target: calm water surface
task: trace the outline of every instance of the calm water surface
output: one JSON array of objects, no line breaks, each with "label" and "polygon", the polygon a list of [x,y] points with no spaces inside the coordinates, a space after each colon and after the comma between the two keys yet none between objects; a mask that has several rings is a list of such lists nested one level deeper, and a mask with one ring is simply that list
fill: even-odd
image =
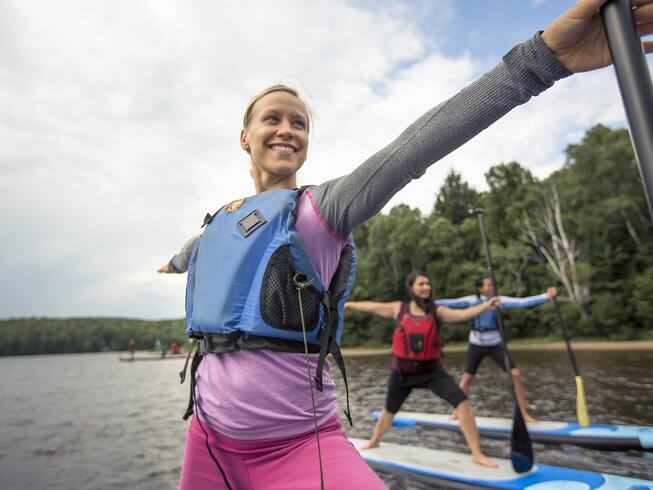
[{"label": "calm water surface", "polygon": [[[186,425],[181,419],[187,400],[187,385],[179,385],[177,374],[184,361],[119,363],[117,353],[0,358],[0,392],[2,396],[0,416],[0,489],[102,489],[119,488],[142,489],[175,489],[178,483]],[[592,422],[653,425],[653,352],[578,352],[578,361],[583,372]],[[575,388],[565,352],[514,352],[514,358],[524,373],[532,413],[540,419],[573,420],[575,416]],[[653,479],[653,453],[632,452],[604,452],[573,447],[534,445],[538,462]],[[364,438],[371,434],[373,423],[370,412],[383,406],[389,361],[386,357],[349,359],[348,364],[355,428],[347,430],[350,436]],[[510,416],[510,400],[504,378],[493,364],[486,359],[480,370],[471,398],[477,414],[488,416]],[[386,437],[386,441],[466,452],[462,436],[448,432],[412,428],[391,430]],[[415,390],[402,408],[416,411],[449,412],[450,406],[427,391]],[[485,439],[482,446],[490,456],[508,457],[507,441]],[[382,475],[390,488],[418,488],[419,484],[391,475]],[[460,375],[463,353],[447,354],[446,365],[456,378]]]}]

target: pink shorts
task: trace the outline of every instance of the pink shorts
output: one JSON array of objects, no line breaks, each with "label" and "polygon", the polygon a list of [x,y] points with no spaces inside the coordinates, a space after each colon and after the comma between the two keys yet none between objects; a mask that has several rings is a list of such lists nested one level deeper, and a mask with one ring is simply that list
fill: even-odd
[{"label": "pink shorts", "polygon": [[[320,473],[315,433],[311,432],[288,438],[260,440],[237,440],[218,434],[203,421],[202,425],[208,433],[208,442],[233,490],[264,489],[320,489]],[[344,489],[353,488],[369,490],[384,489],[388,488],[365,462],[343,433],[338,415],[319,427],[325,488],[332,489]],[[227,489],[220,471],[207,450],[205,433],[194,416],[188,431],[179,488],[183,490]]]}]

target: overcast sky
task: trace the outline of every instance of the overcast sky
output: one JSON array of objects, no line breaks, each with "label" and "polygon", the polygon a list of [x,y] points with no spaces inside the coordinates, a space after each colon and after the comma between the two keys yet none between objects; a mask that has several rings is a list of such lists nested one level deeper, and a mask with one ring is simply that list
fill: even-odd
[{"label": "overcast sky", "polygon": [[[200,225],[205,212],[253,192],[247,158],[237,144],[242,113],[249,98],[268,84],[283,82],[297,86],[316,112],[309,157],[300,174],[300,184],[317,183],[346,173],[392,139],[417,116],[452,95],[495,64],[515,44],[543,28],[573,2],[560,0],[279,1],[145,1],[125,0],[71,1],[0,1],[0,281],[0,317],[97,315],[161,318],[182,317],[185,276],[162,276],[154,273]],[[612,69],[568,78],[508,116],[432,167],[420,181],[411,184],[393,199],[388,207],[402,202],[429,212],[446,173],[453,168],[478,189],[484,189],[484,172],[495,163],[517,160],[541,178],[563,165],[565,145],[578,141],[586,129],[599,122],[618,128],[625,123]]]}]

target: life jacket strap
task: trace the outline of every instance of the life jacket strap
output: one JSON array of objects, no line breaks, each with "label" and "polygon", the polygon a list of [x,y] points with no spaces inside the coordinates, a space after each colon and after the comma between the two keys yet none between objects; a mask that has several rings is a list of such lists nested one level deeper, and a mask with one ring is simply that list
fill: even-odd
[{"label": "life jacket strap", "polygon": [[198,350],[196,350],[191,363],[190,374],[190,389],[189,402],[186,410],[182,418],[184,420],[186,420],[193,414],[193,410],[196,402],[194,392],[195,394],[195,374],[200,363],[202,358]]},{"label": "life jacket strap", "polygon": [[[333,320],[333,316],[330,304],[330,294],[328,290],[325,290],[324,294],[322,295],[321,302],[324,306],[326,318],[324,320],[322,328],[318,338],[320,346],[320,350],[316,367],[316,374],[314,378],[316,389],[321,392],[323,391],[323,372],[325,360],[329,350]],[[337,317],[337,309],[336,311],[336,319]]]},{"label": "life jacket strap", "polygon": [[179,372],[180,382],[182,384],[184,383],[188,366],[189,362],[189,360],[193,351],[196,346],[197,340],[193,339],[191,346],[187,355],[185,361],[183,369]]},{"label": "life jacket strap", "polygon": [[329,350],[340,370],[342,375],[345,387],[346,393],[346,408],[344,412],[351,427],[353,427],[353,420],[351,415],[348,382],[345,362],[339,345],[334,337],[332,337],[329,346]]},{"label": "life jacket strap", "polygon": [[350,425],[353,426],[353,421],[351,416],[349,395],[348,382],[345,362],[336,338],[335,334],[339,320],[339,314],[337,308],[331,307],[329,291],[325,291],[322,300],[327,316],[322,330],[319,335],[320,351],[318,358],[314,380],[318,391],[323,391],[323,373],[326,356],[330,353],[334,359],[343,377],[346,393],[346,408],[344,412]]},{"label": "life jacket strap", "polygon": [[198,351],[203,355],[209,353],[218,353],[239,350],[237,346],[239,340],[241,336],[241,332],[234,332],[229,334],[215,335],[204,335],[198,339]]},{"label": "life jacket strap", "polygon": [[472,330],[474,330],[480,332],[485,332],[497,330],[496,328],[492,327],[481,327],[473,326]]}]

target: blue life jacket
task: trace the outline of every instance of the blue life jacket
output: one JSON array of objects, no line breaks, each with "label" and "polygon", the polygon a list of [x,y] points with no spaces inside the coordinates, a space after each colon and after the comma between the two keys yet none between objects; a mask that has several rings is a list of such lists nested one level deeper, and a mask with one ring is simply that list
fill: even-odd
[{"label": "blue life jacket", "polygon": [[[472,319],[472,330],[475,330],[481,332],[496,330],[498,329],[497,324],[497,315],[496,310],[489,309],[478,315]],[[476,305],[481,303],[485,301],[478,296],[477,295],[478,301]]]},{"label": "blue life jacket", "polygon": [[231,203],[205,219],[206,229],[193,250],[189,261],[186,296],[186,334],[198,340],[200,354],[265,349],[287,352],[305,352],[298,288],[300,289],[308,352],[319,352],[315,379],[317,389],[322,391],[322,372],[326,355],[331,352],[346,379],[346,373],[340,350],[343,329],[344,305],[352,289],[355,273],[355,247],[351,235],[341,254],[339,264],[329,287],[325,287],[311,262],[305,244],[295,228],[296,206],[303,189],[268,191]]}]

